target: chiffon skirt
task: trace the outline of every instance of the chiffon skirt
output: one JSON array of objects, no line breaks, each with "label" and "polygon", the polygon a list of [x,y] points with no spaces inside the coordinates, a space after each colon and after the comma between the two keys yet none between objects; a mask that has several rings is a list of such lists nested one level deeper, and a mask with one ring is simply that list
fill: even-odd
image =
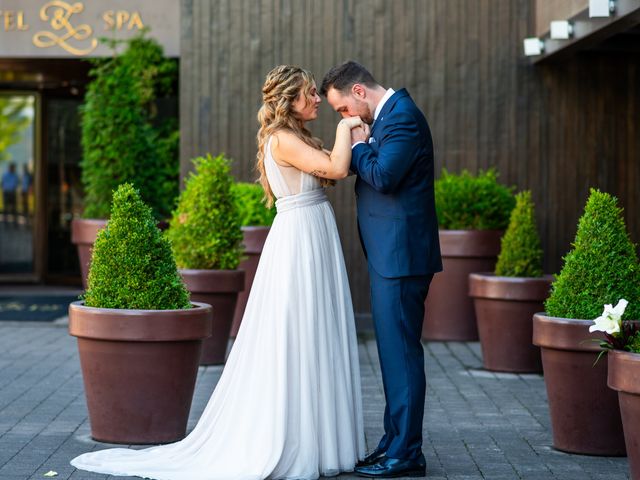
[{"label": "chiffon skirt", "polygon": [[240,329],[219,381],[196,427],[183,441],[141,450],[119,448],[87,453],[72,460],[72,465],[80,469],[113,475],[134,476],[163,480],[263,479],[269,478],[312,479],[353,470],[355,463],[365,455],[358,351],[350,292],[339,238],[332,208],[322,189],[278,199],[278,212],[265,244]]}]

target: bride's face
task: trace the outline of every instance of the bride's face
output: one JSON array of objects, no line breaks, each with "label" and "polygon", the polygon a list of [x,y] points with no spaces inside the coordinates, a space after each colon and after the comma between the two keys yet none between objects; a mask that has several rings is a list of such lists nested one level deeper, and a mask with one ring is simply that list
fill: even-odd
[{"label": "bride's face", "polygon": [[315,120],[318,115],[318,109],[321,102],[321,98],[318,94],[316,84],[312,84],[308,94],[305,92],[306,88],[302,88],[292,106],[293,110],[298,118],[303,121]]}]

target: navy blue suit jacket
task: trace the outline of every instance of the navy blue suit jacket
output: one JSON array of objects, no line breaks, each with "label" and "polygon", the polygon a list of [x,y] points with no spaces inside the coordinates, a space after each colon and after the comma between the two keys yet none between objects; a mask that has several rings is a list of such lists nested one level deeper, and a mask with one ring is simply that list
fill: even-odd
[{"label": "navy blue suit jacket", "polygon": [[357,176],[355,187],[357,201],[358,223],[361,241],[369,264],[381,276],[391,278],[431,274],[442,270],[434,196],[434,158],[432,138],[427,120],[404,88],[393,94],[384,105],[373,125],[368,143],[356,145],[352,151],[351,169]]}]

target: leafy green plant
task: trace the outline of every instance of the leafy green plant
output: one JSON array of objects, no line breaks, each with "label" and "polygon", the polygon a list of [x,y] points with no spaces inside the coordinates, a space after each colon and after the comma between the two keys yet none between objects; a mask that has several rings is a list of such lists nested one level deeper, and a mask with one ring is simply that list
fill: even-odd
[{"label": "leafy green plant", "polygon": [[552,285],[552,291],[544,306],[549,316],[577,319],[590,319],[598,317],[603,304],[614,304],[623,298],[628,300],[630,306],[625,313],[625,318],[640,319],[640,268],[635,246],[631,241],[622,216],[622,209],[618,207],[616,197],[592,188],[590,195],[579,223],[572,250],[563,258],[564,264],[560,273]]},{"label": "leafy green plant", "polygon": [[542,273],[542,252],[540,240],[535,221],[535,213],[530,191],[524,191],[516,195],[516,205],[511,214],[508,227],[501,241],[501,251],[498,257],[495,271],[496,275],[512,277],[540,277]]},{"label": "leafy green plant", "polygon": [[640,353],[640,331],[636,331],[632,336],[630,336],[629,340],[626,346],[626,350],[627,350],[633,353]]},{"label": "leafy green plant", "polygon": [[264,201],[264,191],[260,185],[253,183],[244,183],[241,182],[233,184],[232,190],[235,200],[236,209],[238,211],[240,226],[271,226],[276,213],[275,208],[266,208]]},{"label": "leafy green plant", "polygon": [[94,246],[88,280],[88,287],[84,297],[85,304],[91,307],[125,309],[152,309],[161,310],[190,308],[189,295],[178,273],[169,242],[163,236],[157,227],[150,208],[143,202],[138,191],[130,184],[125,183],[114,192],[110,218],[105,229],[99,232]]},{"label": "leafy green plant", "polygon": [[178,136],[175,124],[169,130],[165,124],[156,124],[156,101],[158,97],[169,93],[177,75],[176,61],[165,58],[161,46],[144,33],[126,41],[104,40],[115,50],[122,43],[127,44],[124,52],[111,57],[92,59],[91,80],[81,112],[83,158],[81,164],[85,195],[84,218],[108,218],[112,192],[123,182],[129,182],[139,189],[143,198],[151,207],[157,220],[169,215],[178,191],[179,162],[177,152]]},{"label": "leafy green plant", "polygon": [[464,170],[458,175],[450,173],[443,168],[441,177],[435,181],[435,196],[437,213],[440,229],[446,229],[501,230],[507,227],[511,211],[515,203],[513,192],[513,187],[508,187],[498,183],[498,173],[493,169],[479,172],[477,176],[472,175],[469,171]]},{"label": "leafy green plant", "polygon": [[24,132],[30,122],[28,114],[33,107],[31,99],[26,97],[8,97],[0,96],[0,163],[11,160],[11,154],[8,148],[18,143],[22,140]]},{"label": "leafy green plant", "polygon": [[233,178],[230,173],[230,160],[221,155],[214,157],[209,155],[192,160],[196,171],[190,174],[180,195],[168,229],[165,233],[171,242],[178,267],[185,269],[203,269],[232,270],[238,268],[241,252],[240,243],[242,238],[235,201],[232,191]]}]

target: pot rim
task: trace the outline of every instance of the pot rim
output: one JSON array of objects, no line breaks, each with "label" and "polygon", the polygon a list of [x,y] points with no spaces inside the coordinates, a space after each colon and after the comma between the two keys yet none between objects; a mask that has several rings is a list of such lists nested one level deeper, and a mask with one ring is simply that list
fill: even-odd
[{"label": "pot rim", "polygon": [[471,232],[474,233],[484,234],[488,232],[492,232],[494,234],[500,234],[500,235],[504,234],[505,230],[497,229],[444,229],[439,226],[439,232],[445,234],[449,235],[467,233]]},{"label": "pot rim", "polygon": [[617,391],[636,395],[640,395],[640,384],[639,380],[640,366],[640,354],[623,350],[614,349],[607,352],[608,372],[608,376],[607,383],[610,388]]},{"label": "pot rim", "polygon": [[245,226],[242,226],[241,229],[242,231],[253,232],[261,232],[265,230],[268,230],[272,227],[270,225],[264,226],[266,225],[249,225]]},{"label": "pot rim", "polygon": [[492,272],[475,272],[470,274],[468,279],[469,289],[469,294],[472,298],[501,300],[508,301],[537,301],[542,302],[548,297],[553,279],[553,275],[545,274],[540,277],[515,277],[499,276]]},{"label": "pot rim", "polygon": [[83,301],[71,302],[69,309],[69,323],[68,330],[70,335],[80,338],[109,341],[150,342],[183,341],[201,340],[212,335],[212,326],[213,310],[211,306],[205,303],[197,302],[190,302],[195,308],[185,309],[155,310],[102,308],[85,306]]},{"label": "pot rim", "polygon": [[443,258],[493,258],[498,256],[500,250],[501,238],[505,230],[478,230],[474,229],[466,230],[455,230],[439,229],[438,232],[441,251]]},{"label": "pot rim", "polygon": [[223,275],[236,275],[245,273],[239,269],[224,269],[226,270],[220,269],[186,269],[180,268],[177,270],[181,273],[183,272],[187,274],[209,274],[214,275],[218,274]]},{"label": "pot rim", "polygon": [[178,269],[180,275],[189,291],[193,294],[207,294],[212,293],[235,294],[245,290],[245,278],[246,272],[239,268],[234,270],[194,269]]},{"label": "pot rim", "polygon": [[166,312],[166,314],[180,312],[199,312],[205,309],[212,310],[212,306],[206,303],[190,301],[190,302],[195,308],[185,309],[121,309],[97,307],[93,307],[84,305],[84,300],[79,300],[70,303],[70,309],[72,305],[76,308],[88,311],[92,313],[98,313],[103,311],[108,312],[130,312],[133,316],[137,313],[143,314],[146,313],[157,313]]},{"label": "pot rim", "polygon": [[99,231],[106,227],[109,219],[94,219],[74,218],[71,222],[71,240],[74,245],[93,244],[95,241]]},{"label": "pot rim", "polygon": [[589,332],[587,328],[593,325],[593,320],[587,319],[573,319],[549,316],[546,312],[538,312],[533,315],[533,344],[543,348],[582,352],[592,352],[596,353],[601,350],[599,342],[606,340],[603,332]]}]

